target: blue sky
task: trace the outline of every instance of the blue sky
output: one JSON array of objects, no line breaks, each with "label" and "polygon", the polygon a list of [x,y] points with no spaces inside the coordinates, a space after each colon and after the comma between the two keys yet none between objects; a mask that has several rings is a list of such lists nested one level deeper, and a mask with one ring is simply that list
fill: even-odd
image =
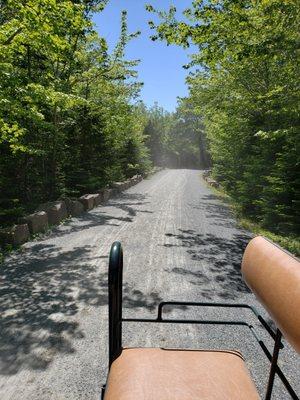
[{"label": "blue sky", "polygon": [[178,11],[184,10],[191,4],[191,0],[110,0],[105,10],[101,13],[94,15],[93,19],[97,30],[101,36],[106,39],[110,47],[114,46],[118,39],[120,30],[120,15],[122,10],[126,9],[128,13],[128,25],[130,33],[139,30],[143,33],[128,45],[127,54],[127,59],[141,59],[141,62],[137,69],[139,74],[139,80],[145,83],[141,93],[142,100],[150,107],[156,101],[162,106],[169,111],[175,111],[177,100],[177,96],[184,97],[187,93],[187,89],[185,83],[185,78],[188,72],[181,67],[189,61],[188,54],[191,50],[185,50],[176,46],[166,46],[166,44],[158,41],[154,42],[148,38],[153,32],[148,28],[147,20],[156,18],[145,10],[145,4],[151,4],[155,7],[161,9],[167,9],[171,3],[175,5]]}]

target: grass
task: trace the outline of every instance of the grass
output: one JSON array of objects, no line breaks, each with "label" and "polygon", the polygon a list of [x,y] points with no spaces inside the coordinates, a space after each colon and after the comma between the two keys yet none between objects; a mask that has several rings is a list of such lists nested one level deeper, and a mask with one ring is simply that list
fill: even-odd
[{"label": "grass", "polygon": [[258,224],[253,222],[248,219],[244,218],[239,218],[239,222],[240,226],[252,232],[257,235],[261,235],[280,245],[280,246],[288,251],[297,257],[300,257],[300,238],[296,236],[283,236],[272,232],[262,227]]},{"label": "grass", "polygon": [[240,213],[238,205],[233,199],[220,188],[218,189],[213,188],[210,186],[211,190],[226,203],[228,204],[234,213],[236,219],[237,219],[239,226],[257,235],[261,235],[269,239],[288,251],[296,257],[300,257],[300,237],[295,235],[281,235],[273,232],[263,227],[258,223],[251,220]]}]

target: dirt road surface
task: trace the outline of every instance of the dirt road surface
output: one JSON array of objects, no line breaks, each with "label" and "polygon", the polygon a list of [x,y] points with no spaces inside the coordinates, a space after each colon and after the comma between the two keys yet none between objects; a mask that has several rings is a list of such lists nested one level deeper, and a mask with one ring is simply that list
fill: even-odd
[{"label": "dirt road surface", "polygon": [[[58,227],[46,237],[24,245],[22,251],[7,258],[0,268],[1,289],[0,298],[1,323],[0,353],[1,357],[0,378],[0,399],[5,400],[99,400],[101,386],[105,381],[108,360],[107,309],[107,266],[109,249],[113,241],[121,240],[124,250],[124,316],[154,316],[157,304],[163,300],[245,302],[256,305],[256,300],[244,284],[240,275],[241,255],[251,235],[238,227],[228,208],[205,184],[198,170],[164,170],[143,181],[107,203]],[[244,355],[260,393],[264,393],[269,365],[258,345],[247,328],[209,327],[127,324],[124,328],[124,345],[200,348],[238,348]],[[200,310],[190,308],[185,310],[167,310],[169,316],[242,319],[255,322],[248,311]],[[300,394],[300,360],[286,347],[282,353],[280,364]],[[274,400],[290,399],[276,380]],[[263,331],[258,331],[271,348],[271,342]]]}]

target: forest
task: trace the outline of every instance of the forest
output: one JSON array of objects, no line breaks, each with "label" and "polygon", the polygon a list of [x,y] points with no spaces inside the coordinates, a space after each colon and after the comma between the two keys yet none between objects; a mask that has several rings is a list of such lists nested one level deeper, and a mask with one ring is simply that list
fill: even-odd
[{"label": "forest", "polygon": [[139,61],[126,59],[126,45],[140,34],[128,31],[126,10],[120,17],[120,39],[112,50],[93,27],[92,14],[104,10],[108,0],[1,0],[0,7],[0,226],[5,227],[17,222],[24,214],[33,211],[40,203],[64,196],[75,197],[134,175],[146,173],[154,165],[172,168],[212,168],[212,174],[220,183],[224,191],[234,199],[240,214],[276,233],[294,238],[299,236],[300,183],[299,84],[299,43],[300,9],[298,0],[220,0],[208,1],[194,0],[183,16],[177,15],[175,6],[165,10],[156,10],[152,5],[148,5],[150,27],[154,30],[151,39],[196,50],[186,68],[189,93],[187,97],[179,99],[177,110],[171,114],[156,104],[149,108],[141,101],[139,95],[142,85],[135,69]]},{"label": "forest", "polygon": [[152,40],[160,40],[187,48],[192,45],[197,49],[186,68],[192,68],[187,80],[189,88],[189,96],[185,101],[195,115],[202,119],[212,161],[213,175],[222,185],[224,189],[235,201],[241,214],[260,224],[264,227],[282,235],[299,235],[300,227],[300,166],[299,71],[300,8],[298,0],[284,0],[247,1],[220,0],[210,1],[194,0],[185,12],[183,17],[177,16],[175,6],[163,11],[154,9],[150,4],[146,7],[155,19],[150,25],[154,32]]},{"label": "forest", "polygon": [[37,0],[27,1],[1,1],[0,16],[0,226],[4,227],[16,222],[24,213],[33,211],[40,203],[64,196],[76,196],[93,191],[136,174],[149,171],[154,164],[162,166],[179,167],[185,165],[199,167],[199,134],[202,125],[193,117],[189,107],[182,102],[175,113],[168,113],[157,105],[147,108],[138,97],[142,85],[134,68],[139,60],[126,60],[126,45],[138,36],[140,32],[128,33],[126,10],[120,17],[120,38],[114,49],[109,49],[105,40],[96,31],[92,22],[93,13],[103,11],[107,0],[87,0],[71,1]]}]

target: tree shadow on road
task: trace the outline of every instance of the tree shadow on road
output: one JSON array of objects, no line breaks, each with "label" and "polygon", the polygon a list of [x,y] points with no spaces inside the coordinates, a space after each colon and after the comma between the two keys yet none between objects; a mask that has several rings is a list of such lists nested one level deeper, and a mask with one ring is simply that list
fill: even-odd
[{"label": "tree shadow on road", "polygon": [[[0,374],[14,374],[22,367],[34,369],[45,369],[57,352],[70,353],[74,351],[71,340],[84,337],[80,327],[73,317],[77,313],[80,303],[91,305],[100,305],[106,300],[100,283],[103,277],[97,272],[94,259],[89,256],[91,247],[76,247],[73,251],[61,252],[57,246],[38,243],[22,255],[22,259],[16,255],[0,267],[0,275],[1,282],[0,297],[0,310],[1,314],[0,327],[1,334],[0,341],[1,365]],[[83,258],[85,262],[79,261]]]},{"label": "tree shadow on road", "polygon": [[[1,283],[0,294],[0,352],[1,356],[0,375],[15,375],[20,369],[45,370],[58,354],[71,354],[75,352],[74,341],[85,338],[80,325],[80,318],[77,314],[81,311],[84,313],[94,307],[107,306],[108,295],[107,282],[107,266],[104,271],[99,268],[99,263],[108,256],[94,256],[93,246],[76,247],[71,251],[64,251],[56,245],[39,242],[22,254],[16,254],[9,258],[0,268],[0,279]],[[152,311],[161,299],[156,292],[144,294],[124,282],[124,307],[132,309],[143,308]]]},{"label": "tree shadow on road", "polygon": [[186,230],[180,229],[178,234],[167,233],[166,236],[171,239],[171,243],[166,243],[165,247],[184,247],[193,261],[185,268],[172,268],[170,272],[186,276],[191,283],[199,287],[199,295],[209,300],[215,299],[217,295],[221,299],[233,300],[241,296],[241,294],[250,292],[243,280],[241,274],[241,265],[242,255],[247,244],[251,238],[249,234],[243,233],[234,234],[232,238],[225,238],[210,234],[202,234],[198,233],[194,230]]},{"label": "tree shadow on road", "polygon": [[212,194],[208,194],[210,195],[205,195],[200,199],[204,201],[197,202],[197,204],[191,204],[192,208],[201,210],[206,212],[205,217],[211,220],[213,220],[209,222],[214,225],[231,229],[233,228],[237,228],[237,223],[234,218],[233,214],[228,205],[224,204],[224,200],[222,197]]},{"label": "tree shadow on road", "polygon": [[153,213],[153,211],[140,209],[138,206],[141,206],[150,203],[145,201],[146,197],[146,196],[143,195],[138,193],[122,193],[116,198],[111,199],[111,200],[108,205],[114,207],[118,208],[124,211],[128,214],[128,217],[134,217],[139,213]]},{"label": "tree shadow on road", "polygon": [[135,309],[139,308],[149,310],[147,311],[152,311],[156,309],[159,303],[163,300],[157,292],[153,291],[149,294],[145,294],[139,290],[132,288],[125,283],[123,286],[123,307],[130,309]]}]

